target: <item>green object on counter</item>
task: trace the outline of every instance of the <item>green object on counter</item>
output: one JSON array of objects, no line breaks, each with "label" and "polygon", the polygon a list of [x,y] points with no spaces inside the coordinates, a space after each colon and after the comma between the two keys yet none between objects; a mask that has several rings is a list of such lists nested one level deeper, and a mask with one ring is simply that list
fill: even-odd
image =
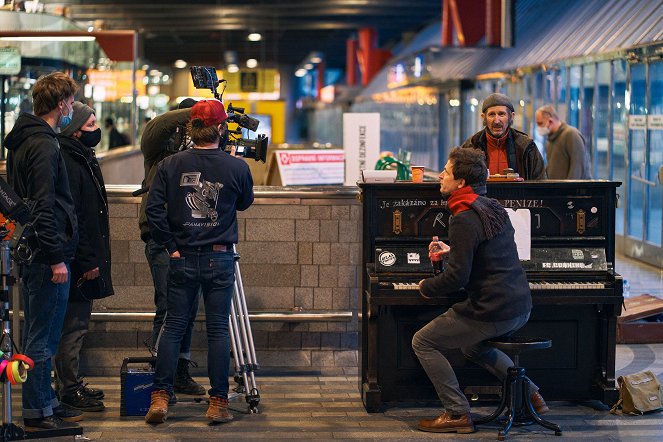
[{"label": "green object on counter", "polygon": [[388,170],[396,168],[397,172],[397,177],[395,178],[399,181],[406,181],[411,180],[410,159],[412,153],[405,151],[399,151],[397,159],[392,156],[386,156],[379,159],[375,166],[375,170]]}]

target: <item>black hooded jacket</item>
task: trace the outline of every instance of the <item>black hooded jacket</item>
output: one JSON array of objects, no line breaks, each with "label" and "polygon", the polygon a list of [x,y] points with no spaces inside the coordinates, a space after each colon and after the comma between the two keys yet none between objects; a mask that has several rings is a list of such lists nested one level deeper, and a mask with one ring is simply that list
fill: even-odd
[{"label": "black hooded jacket", "polygon": [[7,168],[8,181],[18,195],[30,205],[35,205],[32,209],[35,230],[37,234],[36,241],[31,244],[36,248],[34,262],[52,265],[71,260],[74,256],[78,241],[77,220],[74,203],[70,192],[66,168],[54,130],[42,118],[29,114],[22,114],[5,140],[5,145],[8,151]]},{"label": "black hooded jacket", "polygon": [[[110,296],[114,293],[111,278],[111,261],[110,238],[107,197],[102,174],[93,149],[85,146],[75,138],[58,135],[69,179],[69,185],[76,209],[79,225],[79,241],[74,260],[71,265],[72,283],[70,287],[70,299],[96,299]],[[86,281],[79,286],[76,282],[81,278],[84,273],[98,267],[100,276],[93,280]]]}]

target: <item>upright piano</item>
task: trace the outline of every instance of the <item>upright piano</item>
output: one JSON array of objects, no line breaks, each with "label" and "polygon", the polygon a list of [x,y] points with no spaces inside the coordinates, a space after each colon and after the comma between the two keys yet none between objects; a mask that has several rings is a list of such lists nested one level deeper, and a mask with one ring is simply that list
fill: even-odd
[{"label": "upright piano", "polygon": [[[488,196],[498,200],[505,208],[530,211],[530,259],[521,260],[531,287],[533,305],[530,320],[516,335],[551,338],[552,348],[521,354],[521,363],[547,400],[600,401],[611,406],[618,398],[615,380],[616,322],[623,302],[621,277],[614,270],[616,189],[621,183],[606,181],[488,182]],[[449,210],[440,196],[438,183],[360,183],[363,206],[362,292],[360,353],[361,367],[360,391],[367,412],[377,412],[394,405],[439,403],[433,387],[411,348],[412,336],[425,324],[465,297],[462,293],[435,299],[424,299],[418,291],[418,281],[433,276],[433,268],[427,256],[427,247],[433,235],[448,241]],[[466,360],[458,350],[445,353],[453,366],[463,390],[471,401],[496,400],[502,392],[498,380],[483,369]]]}]

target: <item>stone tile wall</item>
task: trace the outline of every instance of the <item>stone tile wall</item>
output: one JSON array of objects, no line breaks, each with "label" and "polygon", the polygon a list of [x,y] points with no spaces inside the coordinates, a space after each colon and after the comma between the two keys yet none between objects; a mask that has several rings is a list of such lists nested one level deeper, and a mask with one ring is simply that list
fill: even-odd
[{"label": "stone tile wall", "polygon": [[[357,315],[359,298],[361,251],[361,206],[356,197],[356,188],[347,190],[315,188],[308,192],[284,190],[276,192],[271,188],[256,188],[256,201],[252,207],[238,215],[240,265],[249,312],[302,310],[306,312],[353,311],[353,319],[348,322],[251,322],[259,365],[266,367],[281,367],[290,369],[344,367],[356,367],[358,342]],[[108,185],[111,223],[112,266],[115,295],[95,302],[94,312],[153,312],[153,285],[137,223],[140,198],[131,197],[128,189]],[[143,342],[150,337],[151,320],[135,321],[103,321],[93,319],[83,352],[83,371],[92,374],[117,374],[123,358],[129,356],[149,356]],[[193,357],[200,365],[195,372],[206,373],[206,339],[203,320],[195,325],[193,344]]]}]

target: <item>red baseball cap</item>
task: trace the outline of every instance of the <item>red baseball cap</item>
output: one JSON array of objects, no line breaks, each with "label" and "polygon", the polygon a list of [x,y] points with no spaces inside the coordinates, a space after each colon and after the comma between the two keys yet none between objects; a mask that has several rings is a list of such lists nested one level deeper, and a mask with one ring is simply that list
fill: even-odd
[{"label": "red baseball cap", "polygon": [[209,100],[200,100],[191,108],[190,115],[190,119],[192,120],[197,118],[202,120],[207,127],[218,125],[228,119],[223,103],[215,99],[211,99]]}]

